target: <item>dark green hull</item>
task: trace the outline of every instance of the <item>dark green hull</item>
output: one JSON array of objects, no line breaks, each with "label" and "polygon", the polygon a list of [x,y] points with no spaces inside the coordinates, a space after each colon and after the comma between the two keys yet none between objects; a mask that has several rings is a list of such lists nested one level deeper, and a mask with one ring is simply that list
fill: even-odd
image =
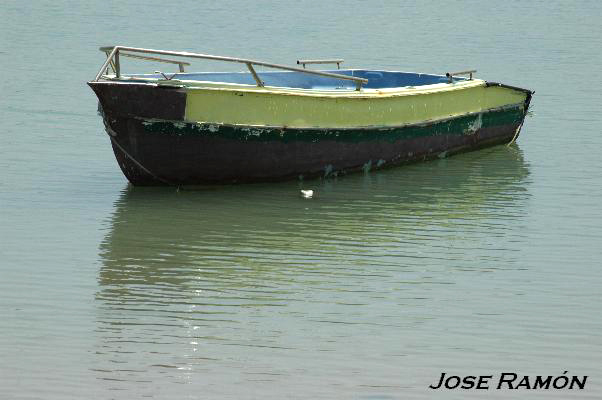
[{"label": "dark green hull", "polygon": [[116,116],[104,112],[104,121],[111,138],[115,154],[123,172],[133,185],[182,185],[269,181],[326,176],[358,170],[367,170],[420,161],[509,142],[517,135],[529,103],[432,122],[398,127],[345,129],[295,129],[280,127],[253,127],[195,123]]}]

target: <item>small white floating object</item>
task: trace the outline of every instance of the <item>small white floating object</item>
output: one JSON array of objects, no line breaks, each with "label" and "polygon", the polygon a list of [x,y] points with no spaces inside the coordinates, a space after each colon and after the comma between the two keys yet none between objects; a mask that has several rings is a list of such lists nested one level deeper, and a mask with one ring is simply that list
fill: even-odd
[{"label": "small white floating object", "polygon": [[312,190],[301,190],[301,196],[304,198],[312,198],[314,193],[314,191]]}]

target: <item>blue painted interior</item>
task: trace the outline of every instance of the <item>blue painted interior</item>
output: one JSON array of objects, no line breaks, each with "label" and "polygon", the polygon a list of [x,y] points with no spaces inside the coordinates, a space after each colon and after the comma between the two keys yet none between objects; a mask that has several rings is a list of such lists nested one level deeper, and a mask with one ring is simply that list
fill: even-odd
[{"label": "blue painted interior", "polygon": [[[332,70],[328,72],[369,79],[368,83],[363,85],[364,88],[372,89],[427,85],[448,82],[448,78],[444,76],[412,73],[368,70]],[[310,89],[355,89],[355,82],[292,71],[267,71],[258,73],[261,80],[268,86]],[[177,73],[174,79],[233,83],[255,85],[255,81],[249,72],[204,72],[202,73]],[[146,75],[127,75],[131,77],[158,78],[164,78],[156,73]],[[454,78],[454,80],[461,80],[466,78]],[[173,74],[167,74],[170,78]]]}]

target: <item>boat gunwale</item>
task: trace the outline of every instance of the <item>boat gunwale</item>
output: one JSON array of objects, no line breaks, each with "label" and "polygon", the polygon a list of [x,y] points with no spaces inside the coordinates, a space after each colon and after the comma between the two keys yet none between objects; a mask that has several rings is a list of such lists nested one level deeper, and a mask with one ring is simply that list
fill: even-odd
[{"label": "boat gunwale", "polygon": [[223,82],[188,80],[135,79],[127,80],[120,78],[109,78],[90,83],[97,84],[108,83],[124,85],[146,85],[161,88],[167,88],[182,89],[191,91],[204,90],[209,91],[240,92],[269,95],[287,95],[294,96],[336,98],[368,98],[372,99],[409,96],[460,90],[478,87],[487,86],[488,82],[481,79],[466,80],[450,83],[440,83],[416,86],[405,86],[390,88],[363,89],[359,91],[348,89],[311,89],[276,86],[265,86],[259,87],[254,85]]}]

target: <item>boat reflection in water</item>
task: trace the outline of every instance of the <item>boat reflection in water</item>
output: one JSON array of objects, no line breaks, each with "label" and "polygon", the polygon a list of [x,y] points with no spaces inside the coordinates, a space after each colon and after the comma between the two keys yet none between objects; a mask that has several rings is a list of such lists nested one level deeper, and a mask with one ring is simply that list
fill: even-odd
[{"label": "boat reflection in water", "polygon": [[[438,304],[452,300],[468,287],[475,296],[486,296],[488,280],[501,270],[519,269],[520,237],[508,237],[509,225],[521,223],[528,200],[528,169],[518,148],[502,146],[443,160],[334,180],[227,186],[196,190],[126,188],[115,205],[108,234],[100,246],[101,265],[99,274],[97,375],[113,389],[137,387],[141,394],[186,394],[193,390],[211,395],[261,393],[269,387],[275,397],[294,390],[304,394],[333,384],[339,394],[370,393],[369,385],[388,387],[379,392],[399,391],[401,365],[418,365],[422,356],[446,357],[429,353],[427,342],[438,343],[433,337],[447,326]],[[301,198],[299,189],[314,189],[313,199]],[[466,329],[487,329],[467,322]],[[153,382],[140,388],[139,380]],[[171,383],[188,383],[179,389]]]}]

